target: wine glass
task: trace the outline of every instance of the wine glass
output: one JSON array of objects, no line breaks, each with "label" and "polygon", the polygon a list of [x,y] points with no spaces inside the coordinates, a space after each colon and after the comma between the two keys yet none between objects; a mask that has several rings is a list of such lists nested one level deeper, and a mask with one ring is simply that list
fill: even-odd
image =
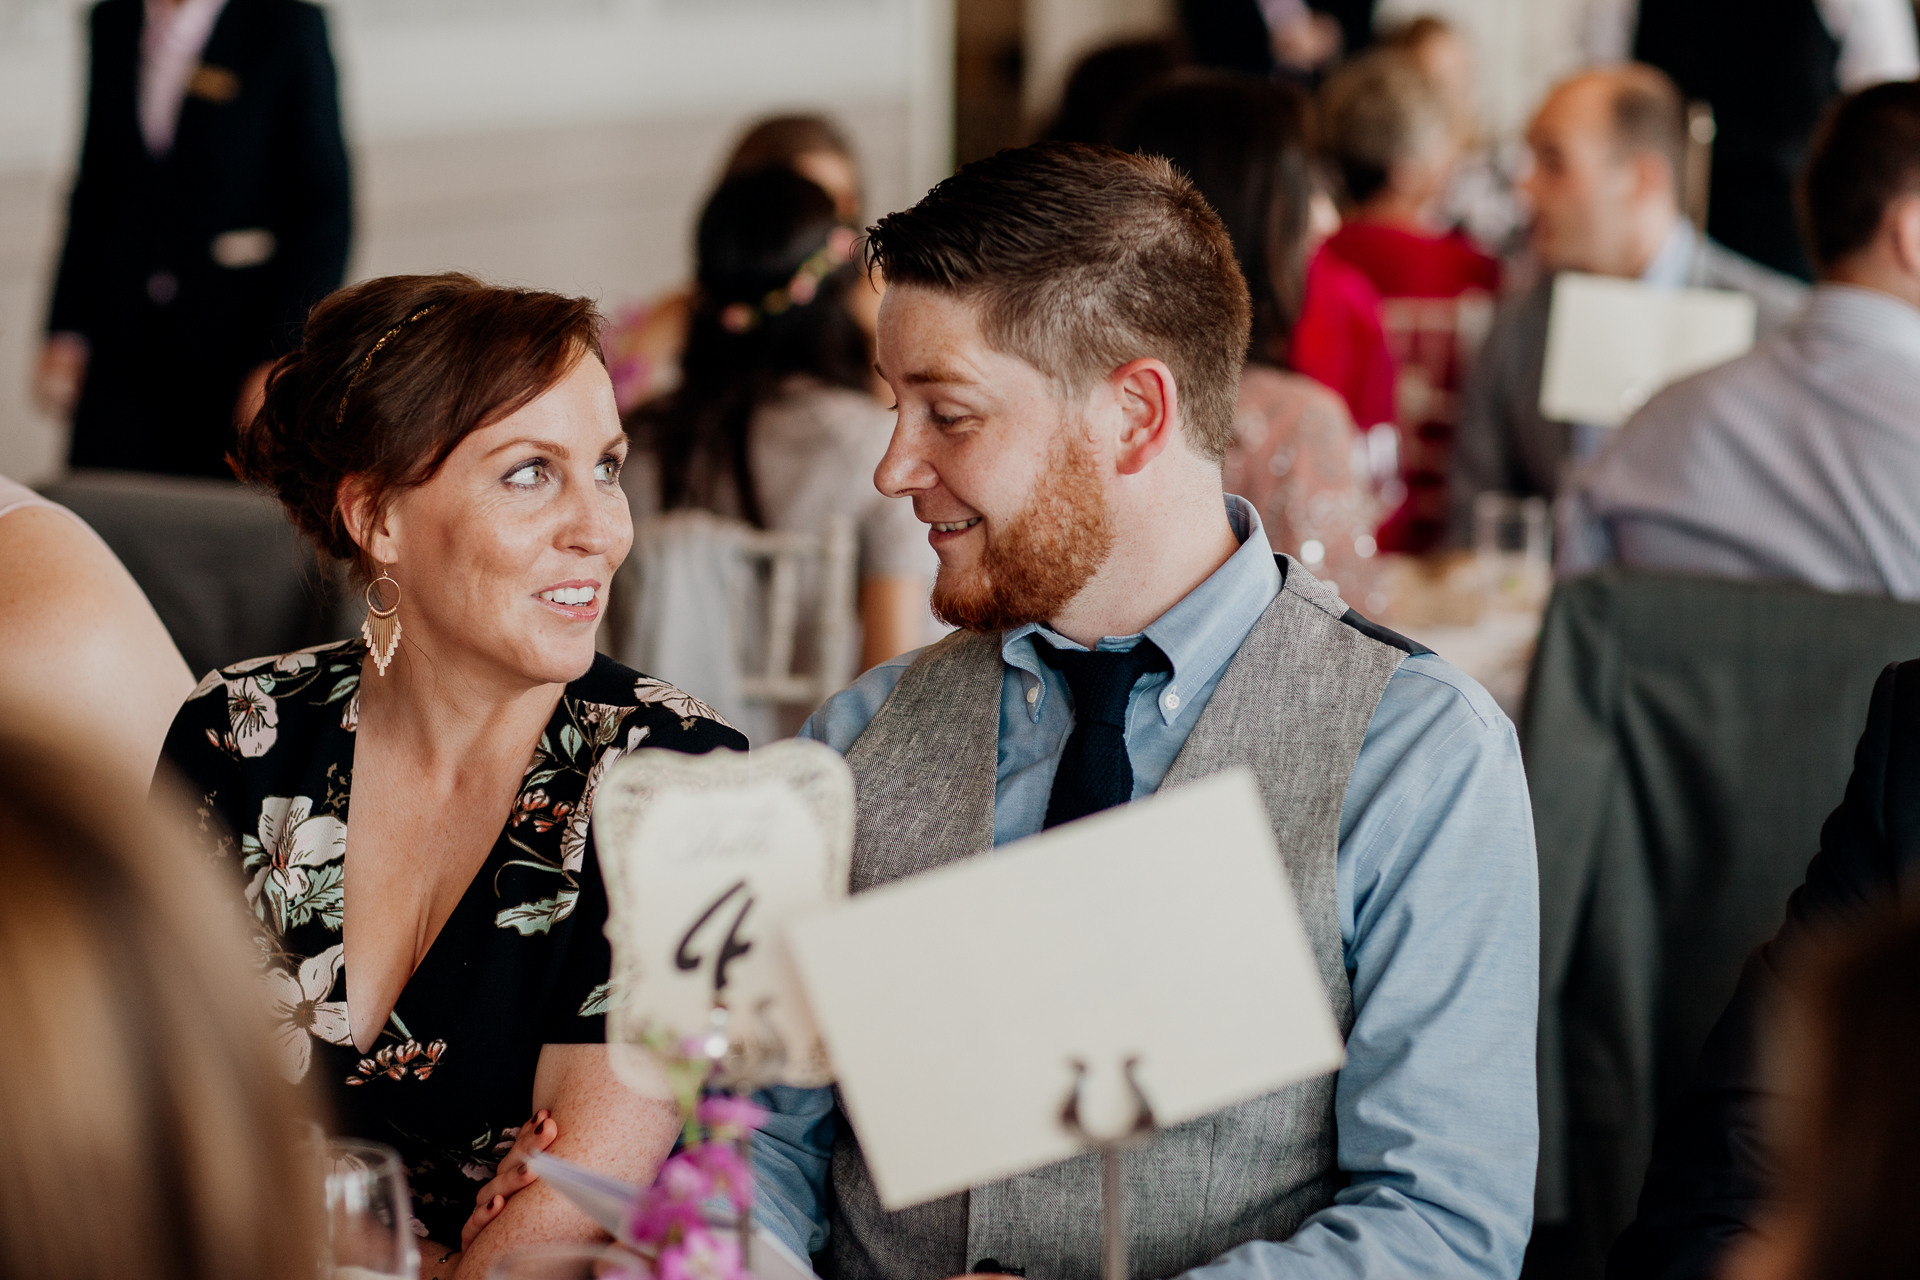
[{"label": "wine glass", "polygon": [[547,1245],[532,1247],[504,1256],[491,1267],[486,1280],[649,1280],[652,1273],[645,1261],[634,1253],[618,1247],[589,1245]]},{"label": "wine glass", "polygon": [[397,1151],[383,1144],[353,1139],[331,1139],[324,1147],[325,1193],[332,1280],[418,1280],[420,1259],[412,1225],[411,1205],[404,1165]]}]

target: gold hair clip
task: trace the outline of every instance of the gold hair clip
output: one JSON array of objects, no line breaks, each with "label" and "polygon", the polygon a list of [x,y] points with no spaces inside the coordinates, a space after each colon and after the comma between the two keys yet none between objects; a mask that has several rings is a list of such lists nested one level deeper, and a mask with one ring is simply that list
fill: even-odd
[{"label": "gold hair clip", "polygon": [[362,362],[350,378],[336,414],[336,427],[343,424],[344,416],[352,390],[357,383],[368,370],[375,354],[379,351],[405,327],[425,316],[436,308],[438,304],[430,304],[411,315],[389,330],[370,348]]}]

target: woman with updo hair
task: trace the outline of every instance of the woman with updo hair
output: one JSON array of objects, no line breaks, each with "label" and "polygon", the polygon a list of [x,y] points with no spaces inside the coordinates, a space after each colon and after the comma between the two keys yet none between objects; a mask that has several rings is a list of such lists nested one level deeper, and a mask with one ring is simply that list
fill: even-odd
[{"label": "woman with updo hair", "polygon": [[265,983],[277,1005],[279,1066],[289,1078],[320,1081],[344,1133],[397,1146],[407,1164],[427,1275],[482,1276],[502,1250],[538,1241],[593,1238],[593,1225],[525,1171],[519,1156],[539,1146],[627,1181],[648,1182],[679,1129],[669,1088],[644,1097],[615,1080],[604,1039],[611,952],[602,931],[608,910],[589,825],[596,785],[615,759],[641,745],[696,753],[746,742],[699,701],[596,655],[605,592],[632,539],[619,473],[628,449],[598,345],[599,317],[590,301],[445,275],[377,278],[337,292],[312,310],[301,348],[274,366],[261,411],[240,437],[235,472],[276,492],[297,527],[363,584],[369,612],[360,639],[258,658],[207,674],[171,726],[165,757],[188,779],[213,846],[250,910]]}]

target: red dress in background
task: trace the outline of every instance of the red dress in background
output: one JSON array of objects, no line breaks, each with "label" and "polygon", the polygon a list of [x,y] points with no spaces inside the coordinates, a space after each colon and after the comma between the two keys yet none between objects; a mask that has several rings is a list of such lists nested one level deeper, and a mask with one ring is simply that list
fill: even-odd
[{"label": "red dress in background", "polygon": [[1300,313],[1289,344],[1288,361],[1292,368],[1342,395],[1355,423],[1363,432],[1377,424],[1395,421],[1395,371],[1382,324],[1380,294],[1363,272],[1320,249],[1308,264]]},{"label": "red dress in background", "polygon": [[1500,264],[1457,234],[1435,236],[1384,225],[1356,222],[1346,224],[1324,244],[1321,254],[1363,274],[1381,298],[1381,320],[1397,374],[1393,418],[1401,433],[1400,465],[1407,496],[1377,531],[1381,550],[1423,552],[1438,546],[1446,534],[1448,515],[1447,485],[1466,367],[1489,326],[1500,277]]}]

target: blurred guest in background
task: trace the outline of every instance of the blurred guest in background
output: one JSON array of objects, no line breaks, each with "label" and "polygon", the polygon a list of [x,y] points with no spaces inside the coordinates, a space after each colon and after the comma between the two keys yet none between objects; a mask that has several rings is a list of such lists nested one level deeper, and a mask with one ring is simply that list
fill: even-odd
[{"label": "blurred guest in background", "polygon": [[1687,98],[1712,106],[1715,122],[1707,224],[1708,233],[1733,250],[1780,271],[1811,280],[1814,271],[1796,226],[1792,187],[1823,109],[1842,92],[1920,74],[1911,0],[1616,0],[1591,7],[1586,20],[1617,23],[1619,52],[1668,72]]},{"label": "blurred guest in background", "polygon": [[1391,434],[1396,417],[1397,373],[1385,333],[1380,293],[1363,271],[1323,250],[1324,241],[1342,226],[1337,209],[1327,192],[1318,186],[1310,199],[1306,246],[1308,258],[1299,316],[1290,339],[1290,366],[1338,392],[1362,431],[1382,430]]},{"label": "blurred guest in background", "polygon": [[1161,37],[1118,42],[1089,52],[1075,65],[1066,82],[1059,110],[1042,136],[1047,140],[1111,144],[1121,124],[1121,113],[1136,95],[1183,64],[1182,51],[1173,39]]},{"label": "blurred guest in background", "polygon": [[771,168],[787,168],[809,179],[832,197],[838,218],[851,225],[859,222],[862,205],[861,178],[851,145],[843,131],[827,118],[811,115],[787,115],[768,118],[751,126],[735,145],[722,176],[721,181]]},{"label": "blurred guest in background", "polygon": [[213,822],[212,851],[250,908],[270,982],[285,993],[278,1042],[284,1074],[321,1081],[345,1133],[393,1144],[405,1159],[433,1273],[481,1277],[501,1251],[532,1241],[601,1239],[599,1229],[542,1183],[520,1191],[458,1251],[470,1212],[516,1178],[493,1164],[530,1136],[606,1174],[646,1183],[675,1140],[679,1117],[664,1079],[652,1094],[619,1084],[608,1061],[604,1023],[610,969],[604,889],[589,826],[597,783],[614,760],[637,746],[692,752],[746,744],[693,698],[595,655],[605,591],[633,536],[619,473],[627,448],[599,351],[598,317],[590,301],[441,275],[376,278],[337,292],[311,312],[301,349],[275,366],[261,411],[239,440],[237,473],[274,491],[301,532],[367,586],[363,638],[245,662],[207,675],[175,720],[165,751]]},{"label": "blurred guest in background", "polygon": [[1920,1172],[1911,1155],[1920,1145],[1920,1096],[1912,1087],[1914,1064],[1920,1060],[1920,914],[1909,914],[1837,944],[1798,992],[1774,1037],[1778,1067],[1786,1081],[1784,1105],[1773,1122],[1773,1145],[1782,1155],[1780,1184],[1770,1214],[1727,1258],[1722,1280],[1902,1280],[1913,1275],[1920,1257],[1920,1229],[1912,1208],[1920,1198]]},{"label": "blurred guest in background", "polygon": [[1382,548],[1416,553],[1438,546],[1447,531],[1447,486],[1461,381],[1499,285],[1499,264],[1438,223],[1438,203],[1447,191],[1459,152],[1458,122],[1444,94],[1411,57],[1394,49],[1376,49],[1332,75],[1320,91],[1319,140],[1341,183],[1344,222],[1321,251],[1364,272],[1384,300],[1421,299],[1423,305],[1391,307],[1384,324],[1397,373],[1400,472],[1407,490],[1403,503],[1380,527]]},{"label": "blurred guest in background", "polygon": [[[859,223],[862,197],[860,173],[851,146],[840,128],[821,116],[787,115],[768,118],[753,125],[736,143],[724,167],[720,181],[770,168],[784,168],[803,175],[831,195],[838,218],[851,226]],[[679,385],[681,357],[687,343],[693,299],[692,291],[680,288],[649,303],[624,308],[607,328],[604,340],[606,359],[622,414]],[[880,292],[877,286],[849,298],[868,332],[873,330]]]},{"label": "blurred guest in background", "polygon": [[75,514],[0,476],[0,654],[0,726],[86,744],[96,772],[127,787],[129,797],[145,793],[168,727],[193,685],[193,677],[145,595],[103,541]]},{"label": "blurred guest in background", "polygon": [[1655,396],[1575,481],[1559,552],[1562,571],[1577,572],[1605,564],[1806,583],[1820,588],[1920,600],[1920,221],[1920,83],[1882,84],[1843,101],[1817,133],[1801,186],[1809,245],[1823,276],[1800,320],[1738,359],[1683,381]]},{"label": "blurred guest in background", "polygon": [[[1316,187],[1304,233],[1306,269],[1299,288],[1297,309],[1288,338],[1288,362],[1291,368],[1338,392],[1346,404],[1351,417],[1363,430],[1394,421],[1395,373],[1381,321],[1379,293],[1362,272],[1317,248],[1341,225],[1336,208],[1320,185],[1315,171]],[[1286,22],[1308,11],[1295,0],[1283,0],[1272,15],[1252,0],[1187,0],[1181,5],[1182,24],[1196,64],[1266,80],[1275,68],[1269,38],[1269,22]]]},{"label": "blurred guest in background", "polygon": [[72,420],[69,465],[232,478],[226,460],[236,422],[251,418],[268,361],[296,344],[307,308],[341,283],[348,253],[351,216],[348,163],[340,128],[334,69],[322,10],[299,0],[104,0],[93,11],[87,125],[36,383],[36,397],[47,411]]},{"label": "blurred guest in background", "polygon": [[1274,74],[1303,79],[1345,51],[1359,51],[1372,40],[1373,0],[1247,0],[1182,0],[1179,9],[1184,34],[1198,65],[1266,77]]},{"label": "blurred guest in background", "polygon": [[1682,214],[1679,187],[1687,145],[1684,106],[1670,79],[1652,68],[1631,64],[1582,73],[1554,88],[1528,128],[1533,164],[1523,188],[1534,210],[1529,239],[1545,273],[1532,289],[1504,303],[1468,378],[1461,414],[1452,481],[1452,538],[1463,545],[1471,540],[1473,498],[1484,490],[1553,497],[1559,494],[1571,467],[1594,456],[1609,433],[1605,427],[1548,420],[1539,408],[1554,271],[1573,270],[1670,286],[1693,285],[1744,292],[1755,300],[1761,337],[1780,330],[1796,316],[1806,296],[1800,283],[1749,261],[1698,235]]},{"label": "blurred guest in background", "polygon": [[[1708,1039],[1693,1078],[1661,1122],[1637,1217],[1616,1242],[1607,1266],[1611,1280],[1706,1280],[1710,1278],[1911,1276],[1917,1243],[1910,1238],[1915,1188],[1911,1155],[1917,1140],[1911,1073],[1920,1051],[1920,1007],[1915,1006],[1915,886],[1920,884],[1920,810],[1912,803],[1920,770],[1920,661],[1890,665],[1877,681],[1843,801],[1825,823],[1803,885],[1791,894],[1779,932],[1749,956],[1734,996]],[[1834,939],[1903,914],[1905,923],[1833,958]],[[1804,1045],[1791,1079],[1783,1080],[1771,1060]]]},{"label": "blurred guest in background", "polygon": [[1343,401],[1328,388],[1287,368],[1289,347],[1304,291],[1309,212],[1314,189],[1301,94],[1290,86],[1222,73],[1197,73],[1142,95],[1118,134],[1123,149],[1165,157],[1189,176],[1226,227],[1252,298],[1251,336],[1236,407],[1235,439],[1225,462],[1224,488],[1255,504],[1275,549],[1294,555],[1352,599],[1365,600],[1377,507],[1364,463],[1365,450]]},{"label": "blurred guest in background", "polygon": [[1512,181],[1513,156],[1490,147],[1481,130],[1476,58],[1471,44],[1462,32],[1441,17],[1427,14],[1393,26],[1381,34],[1381,45],[1411,58],[1440,94],[1452,125],[1458,157],[1449,186],[1434,208],[1437,224],[1463,233],[1485,252],[1497,258],[1517,252],[1523,239],[1525,216]]},{"label": "blurred guest in background", "polygon": [[0,1024],[0,1133],[20,1167],[0,1191],[0,1277],[13,1280],[274,1280],[318,1274],[323,1256],[316,1154],[303,1144],[304,1098],[277,1073],[250,953],[203,857],[175,834],[176,823],[162,822],[95,772],[94,750],[69,750],[6,733],[0,744]]},{"label": "blurred guest in background", "polygon": [[[893,415],[868,393],[873,363],[872,343],[848,304],[868,289],[863,268],[851,259],[857,233],[839,219],[833,200],[814,183],[788,170],[771,168],[723,183],[703,212],[699,226],[696,298],[680,388],[629,418],[630,431],[656,468],[656,492],[637,495],[642,509],[698,508],[742,519],[755,527],[820,535],[835,514],[855,519],[859,543],[862,670],[926,642],[933,624],[927,601],[937,561],[908,500],[883,497],[872,480],[893,431]],[[802,601],[802,615],[811,615],[818,600]]]}]

